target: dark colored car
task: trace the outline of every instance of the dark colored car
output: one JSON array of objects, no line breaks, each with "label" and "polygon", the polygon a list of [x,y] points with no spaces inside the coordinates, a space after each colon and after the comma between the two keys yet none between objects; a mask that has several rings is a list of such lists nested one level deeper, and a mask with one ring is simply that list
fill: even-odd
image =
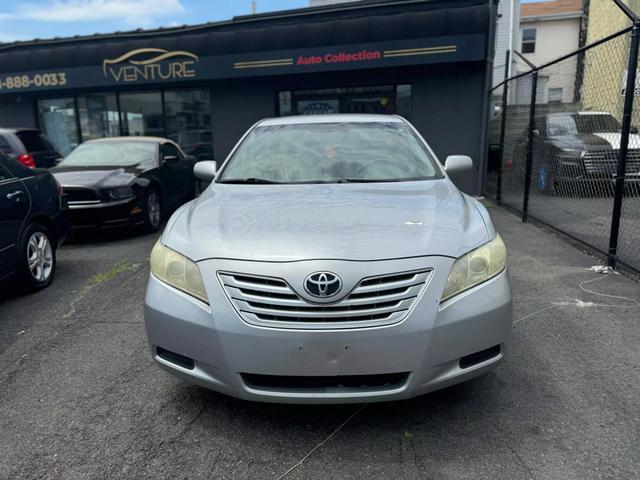
[{"label": "dark colored car", "polygon": [[200,129],[198,130],[190,130],[184,131],[170,135],[169,138],[181,146],[181,147],[187,154],[195,156],[199,160],[213,160],[214,156],[212,144],[212,130]]},{"label": "dark colored car", "polygon": [[172,210],[194,197],[198,184],[192,171],[196,158],[185,154],[177,144],[168,139],[155,137],[119,137],[89,141],[81,144],[58,165],[51,170],[63,188],[68,202],[71,227],[75,229],[88,228],[105,228],[132,225],[143,225],[150,231],[157,231],[160,227],[164,213]]},{"label": "dark colored car", "polygon": [[[534,128],[532,186],[543,192],[554,193],[581,193],[586,194],[612,191],[618,164],[621,136],[621,123],[608,112],[576,112],[549,113],[535,119]],[[629,149],[626,168],[628,184],[640,181],[640,137],[634,128],[629,140]],[[524,170],[526,161],[527,137],[526,131],[519,139],[513,155],[514,169],[521,170],[517,178],[524,178]]]},{"label": "dark colored car", "polygon": [[31,128],[22,128],[8,129],[0,128],[0,151],[30,168],[50,168],[54,166],[62,159],[62,155],[58,152],[51,142],[40,130]]},{"label": "dark colored car", "polygon": [[68,228],[62,203],[61,188],[48,170],[28,168],[0,152],[0,281],[5,281],[16,276],[19,282],[31,289],[40,289],[49,285],[54,278],[56,266],[56,249],[64,239]]}]

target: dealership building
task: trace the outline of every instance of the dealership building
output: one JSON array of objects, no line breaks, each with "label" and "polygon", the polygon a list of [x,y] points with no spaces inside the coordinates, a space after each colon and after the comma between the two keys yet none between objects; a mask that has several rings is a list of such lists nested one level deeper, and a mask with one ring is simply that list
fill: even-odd
[{"label": "dealership building", "polygon": [[491,78],[497,0],[402,0],[394,1],[365,1],[238,17],[228,21],[181,27],[0,44],[0,127],[37,127],[42,129],[64,155],[84,140],[121,135],[149,135],[169,137],[180,143],[184,150],[203,159],[222,161],[245,130],[260,118],[289,115],[335,113],[371,113],[398,114],[410,120],[427,140],[443,162],[448,154],[465,154],[473,157],[476,174],[464,187],[470,193],[479,193],[484,172],[488,101]]}]

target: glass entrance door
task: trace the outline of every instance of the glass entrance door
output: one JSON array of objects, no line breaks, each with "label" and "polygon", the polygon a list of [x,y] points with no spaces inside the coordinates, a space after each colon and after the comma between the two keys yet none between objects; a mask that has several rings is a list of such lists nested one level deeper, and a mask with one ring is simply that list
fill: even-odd
[{"label": "glass entrance door", "polygon": [[398,114],[408,118],[409,114],[411,85],[385,85],[383,86],[337,88],[290,91],[279,92],[280,115],[300,115],[346,113],[367,114]]},{"label": "glass entrance door", "polygon": [[124,93],[120,94],[120,112],[122,120],[123,135],[128,136],[154,136],[165,137],[165,131],[161,94],[158,90],[153,92],[138,92]]}]

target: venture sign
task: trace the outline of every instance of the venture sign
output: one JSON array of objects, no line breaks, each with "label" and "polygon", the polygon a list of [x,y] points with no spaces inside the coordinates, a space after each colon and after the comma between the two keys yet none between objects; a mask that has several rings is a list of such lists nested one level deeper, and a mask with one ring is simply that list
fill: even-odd
[{"label": "venture sign", "polygon": [[164,80],[195,77],[195,63],[199,60],[197,55],[184,51],[171,51],[155,48],[143,48],[128,52],[114,59],[104,59],[103,64],[103,72],[106,77],[119,82],[135,82],[141,80]]}]

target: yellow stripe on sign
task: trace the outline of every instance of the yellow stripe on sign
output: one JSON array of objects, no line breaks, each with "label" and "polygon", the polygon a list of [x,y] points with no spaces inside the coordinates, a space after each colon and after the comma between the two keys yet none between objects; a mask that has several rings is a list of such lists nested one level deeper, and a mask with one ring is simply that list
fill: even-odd
[{"label": "yellow stripe on sign", "polygon": [[431,47],[427,47],[407,49],[391,50],[384,51],[384,54],[390,54],[416,52],[439,51],[438,50],[448,49],[446,50],[452,49],[456,50],[458,46],[454,45],[444,45],[446,46]]},{"label": "yellow stripe on sign", "polygon": [[452,53],[456,53],[456,48],[447,50],[445,49],[436,51],[414,52],[402,53],[386,54],[385,52],[384,57],[387,58],[407,56],[426,55],[435,54]]},{"label": "yellow stripe on sign", "polygon": [[264,65],[289,65],[293,64],[293,58],[288,58],[284,59],[277,59],[257,61],[234,62],[234,68],[238,68],[257,67]]},{"label": "yellow stripe on sign", "polygon": [[267,64],[251,65],[234,65],[234,69],[240,69],[255,68],[272,67],[283,66],[287,66],[292,65],[292,61],[291,63],[271,63]]}]

